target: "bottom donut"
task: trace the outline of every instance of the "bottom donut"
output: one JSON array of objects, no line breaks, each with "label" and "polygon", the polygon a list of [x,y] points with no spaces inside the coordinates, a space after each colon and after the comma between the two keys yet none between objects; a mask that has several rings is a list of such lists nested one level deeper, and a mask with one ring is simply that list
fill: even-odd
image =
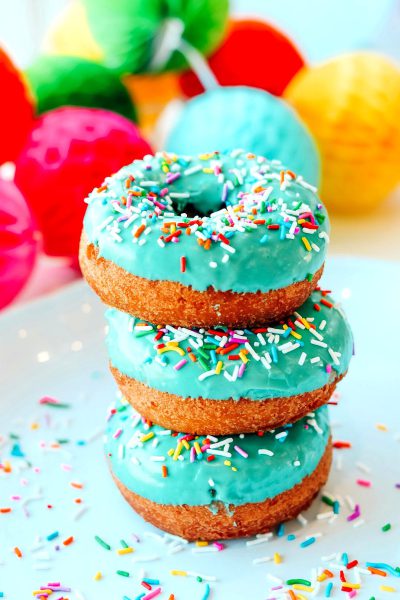
[{"label": "bottom donut", "polygon": [[116,484],[127,501],[143,518],[161,529],[189,540],[214,540],[248,536],[267,532],[280,523],[293,518],[308,507],[328,478],[332,454],[327,408],[323,407],[292,425],[268,432],[219,438],[178,434],[147,422],[123,402],[111,409],[105,444],[110,467]]}]

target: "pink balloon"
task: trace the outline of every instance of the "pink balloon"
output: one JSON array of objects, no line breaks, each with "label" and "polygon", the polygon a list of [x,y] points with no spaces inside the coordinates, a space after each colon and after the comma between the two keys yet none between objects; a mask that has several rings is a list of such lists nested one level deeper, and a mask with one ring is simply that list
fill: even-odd
[{"label": "pink balloon", "polygon": [[43,235],[44,252],[51,255],[77,257],[79,240],[83,217],[86,207],[84,199],[94,187],[100,186],[105,177],[112,174],[126,164],[151,152],[151,148],[134,123],[120,115],[107,110],[76,107],[63,107],[45,113],[37,120],[24,148],[16,162],[15,182],[24,194],[34,214]]},{"label": "pink balloon", "polygon": [[23,287],[32,272],[38,250],[37,237],[37,232],[33,216],[22,194],[12,181],[0,180],[0,309],[10,303]]}]

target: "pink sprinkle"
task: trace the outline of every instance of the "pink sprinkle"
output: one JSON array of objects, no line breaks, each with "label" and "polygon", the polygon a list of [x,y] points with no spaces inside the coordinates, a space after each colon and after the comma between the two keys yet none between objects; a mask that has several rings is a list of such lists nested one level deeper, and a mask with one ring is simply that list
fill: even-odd
[{"label": "pink sprinkle", "polygon": [[326,371],[327,373],[331,373],[332,371],[332,366],[329,364],[327,364],[326,367]]},{"label": "pink sprinkle", "polygon": [[50,404],[59,404],[59,401],[56,399],[52,397],[48,396],[44,396],[39,400],[39,404],[43,405]]},{"label": "pink sprinkle", "polygon": [[246,453],[243,449],[236,445],[235,444],[234,448],[238,454],[239,454],[245,458],[248,458],[248,453]]},{"label": "pink sprinkle", "polygon": [[359,485],[365,487],[371,487],[372,484],[370,480],[357,479],[356,482]]},{"label": "pink sprinkle", "polygon": [[166,206],[157,201],[153,201],[154,205],[161,209],[161,210],[165,210]]},{"label": "pink sprinkle", "polygon": [[357,591],[354,589],[350,592],[348,592],[348,598],[353,598],[357,595]]},{"label": "pink sprinkle", "polygon": [[62,470],[67,471],[72,471],[72,466],[68,464],[62,463],[60,466]]},{"label": "pink sprinkle", "polygon": [[158,588],[146,595],[142,597],[142,600],[151,600],[160,594],[162,591],[161,587]]},{"label": "pink sprinkle", "polygon": [[21,500],[21,496],[19,495],[12,495],[11,498],[11,500],[16,501],[17,501]]},{"label": "pink sprinkle", "polygon": [[41,471],[42,470],[38,467],[34,467],[33,469],[35,473],[40,473]]},{"label": "pink sprinkle", "polygon": [[360,506],[357,504],[355,507],[355,508],[354,512],[347,516],[347,521],[350,522],[360,517],[361,515]]},{"label": "pink sprinkle", "polygon": [[220,542],[213,542],[213,546],[214,546],[219,550],[217,551],[221,551],[225,549],[225,545]]},{"label": "pink sprinkle", "polygon": [[174,364],[174,369],[178,371],[179,370],[188,362],[186,359],[181,359],[175,366]]},{"label": "pink sprinkle", "polygon": [[244,363],[242,363],[239,368],[238,373],[238,378],[241,378],[243,376],[246,366],[246,364]]},{"label": "pink sprinkle", "polygon": [[167,193],[168,195],[168,190],[169,192],[168,188],[164,188],[160,191],[159,195],[162,197],[164,197]]},{"label": "pink sprinkle", "polygon": [[190,462],[195,462],[196,458],[196,454],[194,446],[192,446],[190,450]]},{"label": "pink sprinkle", "polygon": [[118,429],[117,429],[113,435],[114,440],[115,439],[118,439],[121,435],[123,432],[124,431],[120,428]]}]

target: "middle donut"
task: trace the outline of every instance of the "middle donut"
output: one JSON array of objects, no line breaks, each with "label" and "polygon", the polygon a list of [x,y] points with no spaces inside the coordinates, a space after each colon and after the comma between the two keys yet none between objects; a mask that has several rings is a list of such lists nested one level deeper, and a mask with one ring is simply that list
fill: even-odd
[{"label": "middle donut", "polygon": [[337,382],[346,374],[353,349],[353,339],[349,325],[342,311],[325,292],[316,289],[304,304],[289,318],[272,326],[238,330],[217,326],[205,329],[153,325],[113,309],[107,311],[109,327],[107,342],[111,370],[123,395],[145,418],[168,429],[190,433],[220,435],[268,430],[293,422],[327,402],[335,389]]}]

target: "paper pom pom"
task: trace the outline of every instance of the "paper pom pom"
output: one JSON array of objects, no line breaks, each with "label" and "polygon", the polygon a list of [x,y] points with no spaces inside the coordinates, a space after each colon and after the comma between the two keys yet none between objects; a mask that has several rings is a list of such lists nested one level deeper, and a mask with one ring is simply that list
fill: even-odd
[{"label": "paper pom pom", "polygon": [[118,76],[114,72],[99,64],[78,57],[62,56],[40,56],[25,72],[27,78],[37,103],[37,113],[41,114],[49,110],[63,106],[77,106],[108,109],[117,112],[130,119],[136,120],[136,113],[130,95]]},{"label": "paper pom pom", "polygon": [[174,70],[187,66],[185,59],[176,49],[181,38],[206,55],[212,52],[219,44],[223,36],[228,14],[228,0],[186,0],[180,3],[173,0],[113,0],[81,0],[86,9],[88,22],[91,33],[104,54],[104,60],[107,65],[124,73],[136,73],[152,71]]},{"label": "paper pom pom", "polygon": [[261,90],[247,87],[220,87],[195,97],[187,102],[167,138],[166,146],[168,150],[181,154],[193,154],[217,150],[221,151],[240,148],[271,159],[279,159],[289,168],[315,185],[319,179],[319,159],[317,150],[313,140],[305,127],[293,111],[284,101]]},{"label": "paper pom pom", "polygon": [[15,160],[24,143],[33,123],[33,111],[32,100],[26,85],[21,74],[13,64],[5,52],[0,47],[0,164],[9,161]]},{"label": "paper pom pom", "polygon": [[329,208],[345,212],[357,212],[373,208],[386,198],[400,180],[400,70],[386,58],[374,53],[362,52],[341,56],[313,68],[303,70],[294,79],[285,92],[285,96],[310,128],[320,149],[322,165],[322,197]]},{"label": "paper pom pom", "polygon": [[0,309],[10,303],[23,287],[30,275],[34,265],[38,247],[37,242],[38,237],[34,220],[23,196],[13,182],[0,179]]},{"label": "paper pom pom", "polygon": [[[304,60],[292,41],[281,32],[269,24],[261,21],[248,19],[231,21],[225,38],[221,46],[209,57],[208,62],[211,69],[220,85],[225,86],[243,85],[263,89],[275,95],[281,95],[286,86],[300,68],[304,67]],[[204,88],[193,71],[187,71],[181,75],[179,80],[182,90],[187,98],[204,92]]]},{"label": "paper pom pom", "polygon": [[38,119],[24,148],[16,163],[15,181],[25,195],[36,217],[43,234],[45,252],[51,255],[64,256],[76,256],[85,207],[84,199],[96,185],[100,185],[103,179],[134,159],[141,158],[151,150],[150,146],[141,136],[138,129],[132,122],[113,112],[97,109],[66,107],[47,112]]}]

